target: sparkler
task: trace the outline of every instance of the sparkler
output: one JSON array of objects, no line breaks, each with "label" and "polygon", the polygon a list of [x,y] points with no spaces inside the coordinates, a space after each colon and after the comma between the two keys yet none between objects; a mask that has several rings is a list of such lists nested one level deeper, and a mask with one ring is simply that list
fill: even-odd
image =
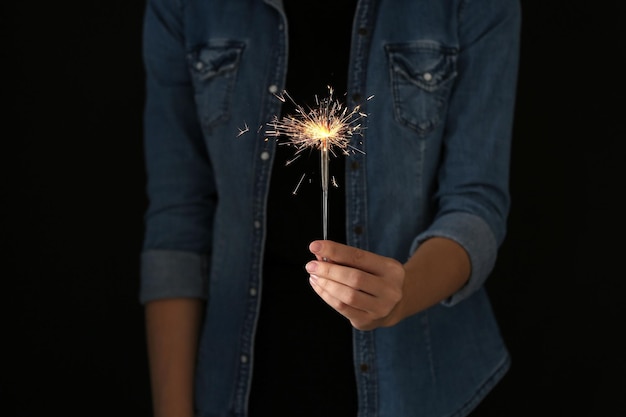
[{"label": "sparkler", "polygon": [[268,125],[270,127],[266,132],[267,136],[278,137],[283,135],[288,139],[288,143],[296,148],[295,159],[306,149],[316,149],[320,151],[320,160],[322,197],[323,239],[327,240],[328,210],[328,194],[330,154],[336,157],[336,152],[340,152],[346,155],[353,151],[363,152],[350,144],[352,136],[361,133],[362,129],[360,120],[368,116],[360,111],[360,106],[356,106],[351,110],[333,97],[334,90],[329,86],[329,96],[320,100],[316,95],[315,100],[317,107],[305,109],[302,105],[297,104],[286,91],[276,97],[283,102],[290,100],[295,107],[296,114],[280,118],[276,115]]}]

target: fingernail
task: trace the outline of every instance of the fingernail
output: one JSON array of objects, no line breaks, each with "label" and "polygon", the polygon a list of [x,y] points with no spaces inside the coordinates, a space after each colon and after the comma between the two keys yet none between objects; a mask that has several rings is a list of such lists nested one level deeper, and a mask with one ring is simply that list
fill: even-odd
[{"label": "fingernail", "polygon": [[313,261],[311,261],[305,265],[305,269],[309,272],[313,272],[316,271],[317,267],[317,262]]},{"label": "fingernail", "polygon": [[320,242],[319,242],[316,241],[311,243],[309,249],[310,247],[311,252],[313,252],[315,253],[320,251],[322,246]]}]

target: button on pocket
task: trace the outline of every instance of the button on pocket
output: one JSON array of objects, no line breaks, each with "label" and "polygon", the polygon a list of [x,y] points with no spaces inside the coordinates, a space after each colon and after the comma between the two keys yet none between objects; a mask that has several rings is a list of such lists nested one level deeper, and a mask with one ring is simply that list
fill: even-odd
[{"label": "button on pocket", "polygon": [[220,122],[227,120],[230,115],[230,108],[238,67],[244,48],[244,44],[240,42],[225,40],[227,41],[210,41],[188,53],[188,60],[194,86],[196,101],[204,129],[209,130]]},{"label": "button on pocket", "polygon": [[456,59],[459,51],[455,48],[447,47],[433,41],[417,41],[412,43],[390,44],[385,46],[388,59],[393,98],[394,116],[397,121],[414,130],[421,135],[426,135],[436,128],[444,117],[450,92],[456,73]]}]

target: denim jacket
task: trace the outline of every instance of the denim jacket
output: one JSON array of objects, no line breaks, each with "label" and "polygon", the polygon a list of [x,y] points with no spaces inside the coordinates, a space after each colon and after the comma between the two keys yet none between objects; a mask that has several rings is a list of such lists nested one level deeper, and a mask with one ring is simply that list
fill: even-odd
[{"label": "denim jacket", "polygon": [[[510,144],[519,47],[520,10],[517,0],[360,0],[354,18],[348,80],[347,107],[361,106],[367,117],[362,134],[351,144],[360,151],[347,156],[345,178],[346,202],[346,234],[348,244],[405,262],[424,240],[437,235],[452,239],[464,247],[471,260],[471,278],[463,288],[442,302],[395,325],[370,331],[352,331],[360,417],[465,416],[491,389],[509,368],[509,357],[483,287],[505,234],[509,205],[508,180]],[[266,203],[276,141],[266,140],[265,127],[282,109],[276,96],[285,86],[289,29],[280,0],[148,0],[144,24],[144,59],[146,71],[145,146],[149,203],[142,260],[141,302],[170,297],[198,297],[207,301],[197,360],[196,395],[197,414],[204,417],[245,416],[254,358],[253,343],[262,290],[261,276],[266,222]],[[249,133],[237,135],[247,125]]]}]

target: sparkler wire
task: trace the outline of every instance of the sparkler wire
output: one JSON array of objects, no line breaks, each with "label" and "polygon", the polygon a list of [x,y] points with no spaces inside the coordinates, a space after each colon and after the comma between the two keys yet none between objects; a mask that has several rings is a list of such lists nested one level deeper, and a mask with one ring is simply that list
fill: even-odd
[{"label": "sparkler wire", "polygon": [[329,155],[328,148],[325,144],[320,150],[321,170],[321,182],[323,198],[322,199],[323,230],[323,240],[327,240],[328,211],[328,194],[329,172]]}]

